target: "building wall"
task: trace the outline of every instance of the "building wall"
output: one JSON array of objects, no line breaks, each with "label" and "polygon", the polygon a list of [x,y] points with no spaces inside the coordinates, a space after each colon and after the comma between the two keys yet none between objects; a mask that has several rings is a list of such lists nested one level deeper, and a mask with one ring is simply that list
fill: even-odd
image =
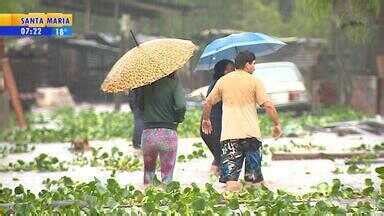
[{"label": "building wall", "polygon": [[10,52],[11,65],[14,72],[15,80],[22,95],[35,92],[37,87],[58,87],[67,86],[75,100],[81,102],[107,102],[111,100],[111,97],[101,92],[100,85],[113,64],[117,58],[117,53],[113,51],[90,46],[86,46],[86,44],[72,44],[68,43],[63,40],[46,40],[42,41],[34,42],[34,48],[24,47],[19,51]]},{"label": "building wall", "polygon": [[354,76],[352,87],[353,85],[352,95],[350,103],[353,107],[357,109],[366,113],[372,114],[376,114],[377,112],[378,94],[378,80],[376,76],[356,76],[355,78]]},{"label": "building wall", "polygon": [[[378,113],[377,107],[379,95],[378,89],[380,84],[376,76],[371,76],[367,75],[361,76],[353,76],[352,83],[353,88],[351,97],[348,103],[349,105],[357,110],[370,114],[374,114]],[[337,82],[333,80],[326,80],[317,80],[313,81],[313,85],[312,92],[313,105],[318,106],[319,104],[328,105],[334,105],[339,103],[337,92]]]}]

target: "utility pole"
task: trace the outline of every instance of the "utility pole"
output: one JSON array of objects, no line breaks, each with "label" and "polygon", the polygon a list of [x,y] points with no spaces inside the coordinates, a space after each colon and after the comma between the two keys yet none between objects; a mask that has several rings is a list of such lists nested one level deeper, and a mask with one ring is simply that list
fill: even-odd
[{"label": "utility pole", "polygon": [[[120,19],[119,21],[120,27],[120,33],[121,39],[120,44],[121,56],[125,54],[125,52],[131,48],[130,43],[129,37],[130,35],[130,31],[132,28],[133,27],[130,15],[126,14],[123,14]],[[120,93],[114,96],[114,109],[115,111],[119,111],[120,110],[123,97],[124,96]]]}]

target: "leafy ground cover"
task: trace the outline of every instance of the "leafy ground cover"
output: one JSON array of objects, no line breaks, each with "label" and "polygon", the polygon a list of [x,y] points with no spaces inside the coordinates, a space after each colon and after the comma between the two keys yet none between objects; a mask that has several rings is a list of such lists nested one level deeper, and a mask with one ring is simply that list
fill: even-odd
[{"label": "leafy ground cover", "polygon": [[11,145],[7,144],[0,146],[0,158],[3,158],[9,155],[10,154],[21,153],[25,153],[33,151],[35,148],[34,146],[27,144],[17,143]]},{"label": "leafy ground cover", "polygon": [[[69,108],[57,110],[47,115],[30,113],[28,116],[29,127],[26,129],[20,129],[16,128],[0,133],[0,140],[16,143],[34,143],[57,142],[69,142],[77,138],[86,138],[89,140],[106,140],[112,138],[123,138],[130,139],[132,135],[133,125],[133,118],[131,113],[121,112],[97,112],[91,109],[81,111],[77,112]],[[305,130],[311,127],[317,127],[326,125],[335,122],[363,119],[364,115],[347,107],[331,107],[320,110],[318,114],[306,113],[300,116],[296,116],[292,113],[280,113],[282,125],[284,125],[284,131],[288,134]],[[199,125],[200,127],[201,110],[195,109],[187,111],[185,121],[179,126],[178,131],[180,137],[200,137]],[[265,136],[269,136],[272,123],[265,114],[261,114],[259,120],[262,133]]]},{"label": "leafy ground cover", "polygon": [[205,147],[201,142],[199,143],[195,143],[192,145],[194,148],[194,149],[191,154],[186,155],[182,155],[184,154],[179,155],[177,159],[178,162],[187,162],[191,160],[201,158],[205,158],[207,157],[206,153],[207,151],[207,147]]},{"label": "leafy ground cover", "polygon": [[[66,176],[58,180],[47,179],[44,183],[46,187],[37,194],[20,185],[13,189],[0,186],[0,213],[4,214],[15,213],[19,215],[79,215],[83,214],[90,215],[141,215],[145,213],[149,215],[231,215],[237,213],[243,215],[341,215],[349,214],[354,215],[371,215],[384,210],[384,182],[377,189],[371,179],[366,179],[364,187],[360,189],[355,189],[341,183],[337,178],[330,183],[323,183],[317,186],[315,191],[302,195],[295,195],[279,190],[274,192],[263,186],[257,187],[251,186],[245,187],[238,193],[218,192],[211,184],[207,184],[203,187],[199,187],[195,184],[182,188],[178,182],[172,182],[167,185],[150,186],[144,190],[137,189],[133,186],[122,186],[113,178],[108,179],[105,184],[97,179],[89,182],[75,182]],[[375,170],[380,178],[384,180],[384,167],[380,167]]]},{"label": "leafy ground cover", "polygon": [[[44,189],[40,193],[34,194],[22,185],[12,189],[0,186],[0,215],[14,213],[21,215],[137,215],[147,214],[158,215],[231,215],[235,213],[243,215],[318,215],[373,214],[384,210],[384,183],[376,188],[371,179],[367,179],[363,188],[358,189],[343,185],[337,178],[331,183],[320,184],[315,191],[300,196],[279,190],[273,192],[264,187],[248,187],[237,193],[220,193],[210,183],[201,188],[194,184],[187,187],[181,187],[179,182],[173,182],[168,185],[153,186],[143,190],[138,189],[133,186],[121,186],[112,176],[106,183],[95,179],[89,182],[75,182],[69,178],[63,177],[59,180],[46,180]],[[31,127],[25,130],[14,129],[2,134],[1,139],[17,143],[46,142],[67,142],[78,137],[85,137],[89,139],[109,139],[115,137],[130,138],[132,127],[132,116],[128,113],[98,113],[92,110],[87,110],[76,112],[70,109],[62,109],[48,115],[32,114],[28,116]],[[17,162],[1,168],[5,171],[20,171],[24,170],[57,171],[64,170],[71,165],[101,167],[115,171],[132,171],[141,169],[142,165],[139,159],[125,154],[115,147],[108,153],[99,148],[93,148],[90,154],[78,154],[73,161],[60,161],[43,153],[30,162]],[[304,130],[308,127],[321,126],[334,122],[361,119],[363,115],[347,108],[333,107],[322,111],[316,115],[307,113],[299,117],[289,113],[281,114],[282,122],[293,130]],[[201,112],[197,110],[190,110],[187,114],[185,122],[179,126],[179,136],[184,137],[198,137]],[[179,156],[178,162],[188,162],[193,159],[206,157],[206,147],[200,143],[194,143],[192,153]],[[346,162],[350,166],[347,173],[364,173],[363,166],[370,163],[368,158],[355,158]],[[292,143],[277,151],[288,151],[292,147],[299,149],[314,149],[321,150],[323,146],[305,145],[298,143]],[[260,115],[262,133],[267,134],[271,125],[266,115]],[[371,149],[366,146],[360,146],[362,151],[378,151],[384,149],[383,144],[378,144]],[[376,171],[382,180],[384,177],[384,168],[378,168]],[[29,146],[24,151],[30,151]]]},{"label": "leafy ground cover", "polygon": [[16,172],[25,171],[30,171],[51,172],[64,171],[68,170],[68,167],[72,165],[83,167],[85,166],[98,167],[102,167],[108,170],[117,171],[136,171],[142,169],[142,162],[135,156],[126,155],[116,147],[112,148],[110,153],[106,152],[103,152],[101,147],[99,148],[91,148],[91,155],[87,156],[83,154],[77,154],[73,161],[61,161],[56,157],[49,156],[44,153],[40,154],[31,161],[18,160],[15,162],[10,162],[7,164],[0,164],[0,172],[7,172],[12,171]]},{"label": "leafy ground cover", "polygon": [[22,160],[18,160],[15,162],[11,162],[6,165],[0,165],[0,172],[19,171],[30,171],[35,170],[45,172],[64,171],[68,170],[68,163],[63,161],[59,161],[57,157],[53,157],[49,156],[48,155],[43,153],[36,157],[35,157],[33,161],[26,162]]},{"label": "leafy ground cover", "polygon": [[119,171],[136,171],[142,169],[142,163],[137,156],[126,155],[116,147],[112,148],[110,153],[102,152],[102,148],[101,147],[97,148],[91,148],[91,153],[92,151],[91,157],[84,156],[83,154],[78,154],[75,158],[72,163],[73,165],[84,166],[99,167],[103,167],[108,170]]},{"label": "leafy ground cover", "polygon": [[337,166],[333,173],[338,174],[345,173],[345,172],[349,174],[360,174],[369,173],[369,169],[372,164],[373,163],[379,158],[380,154],[382,154],[384,150],[383,145],[384,147],[384,142],[382,142],[382,143],[374,145],[372,146],[374,147],[369,147],[365,144],[361,144],[360,146],[350,149],[353,151],[364,152],[364,155],[353,156],[345,161],[345,164],[348,165],[347,169],[345,170]]}]

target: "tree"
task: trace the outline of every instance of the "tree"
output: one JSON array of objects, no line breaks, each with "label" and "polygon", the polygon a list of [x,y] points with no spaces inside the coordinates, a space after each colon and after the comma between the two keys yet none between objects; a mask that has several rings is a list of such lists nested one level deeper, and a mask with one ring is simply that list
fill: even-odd
[{"label": "tree", "polygon": [[11,0],[4,0],[0,1],[0,13],[26,13],[30,12],[30,9],[33,9],[37,2],[37,0],[17,0],[19,1]]},{"label": "tree", "polygon": [[[283,0],[238,0],[234,2],[233,0],[217,0],[213,1],[199,0],[190,1],[184,0],[178,0],[176,4],[191,4],[195,9],[188,13],[174,16],[162,16],[150,22],[141,23],[146,26],[144,28],[145,33],[152,33],[174,37],[183,37],[192,38],[203,30],[208,29],[228,29],[263,32],[269,34],[281,37],[295,36],[300,37],[325,37],[328,32],[323,30],[328,28],[329,24],[327,17],[320,17],[316,19],[309,19],[310,14],[302,0],[298,1]],[[154,0],[147,0],[147,2],[157,2]]]},{"label": "tree", "polygon": [[[1,1],[0,2],[0,13],[21,13],[28,12],[28,10],[33,8],[33,6],[36,2],[36,0],[21,0],[17,1],[11,0],[3,0]],[[2,58],[4,54],[5,42],[3,38],[0,38],[0,59]]]},{"label": "tree", "polygon": [[354,0],[325,0],[319,1],[303,0],[306,7],[311,14],[313,19],[326,16],[330,22],[328,38],[330,45],[330,49],[334,56],[335,63],[334,72],[337,76],[337,84],[340,103],[345,104],[349,102],[352,91],[352,74],[356,71],[362,71],[366,72],[370,70],[373,71],[374,67],[369,59],[374,51],[373,47],[376,33],[376,26],[374,21],[376,16],[380,10],[381,0],[368,0],[364,1]]}]

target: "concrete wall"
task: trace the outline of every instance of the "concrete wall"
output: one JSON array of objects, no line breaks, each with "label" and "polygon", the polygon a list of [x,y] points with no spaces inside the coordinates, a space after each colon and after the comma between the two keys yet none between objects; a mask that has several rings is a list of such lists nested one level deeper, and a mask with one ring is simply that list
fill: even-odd
[{"label": "concrete wall", "polygon": [[[364,75],[366,76],[354,76],[352,80],[352,87],[353,85],[352,94],[349,103],[349,105],[356,109],[365,113],[371,114],[384,113],[384,79],[381,79],[376,76]],[[313,80],[312,93],[313,104],[316,108],[319,104],[334,105],[338,104],[337,83],[332,80]]]},{"label": "concrete wall", "polygon": [[376,76],[358,76],[354,77],[352,94],[350,104],[355,108],[361,111],[371,114],[376,114],[377,112],[378,96],[378,80]]}]

